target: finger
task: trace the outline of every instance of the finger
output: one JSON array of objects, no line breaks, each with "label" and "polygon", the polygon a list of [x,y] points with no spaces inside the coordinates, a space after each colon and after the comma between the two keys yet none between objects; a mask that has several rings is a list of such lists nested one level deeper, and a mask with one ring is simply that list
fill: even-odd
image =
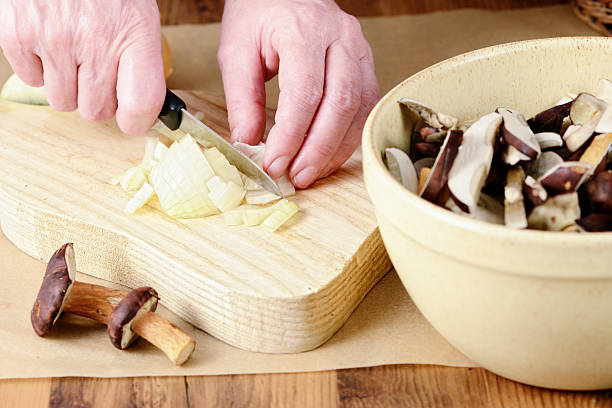
[{"label": "finger", "polygon": [[379,92],[378,83],[375,75],[373,59],[371,57],[362,59],[360,63],[363,87],[361,95],[361,104],[345,136],[337,150],[333,158],[321,173],[321,178],[329,176],[348,160],[360,144],[363,130],[365,123],[370,112],[379,100]]},{"label": "finger", "polygon": [[38,87],[42,86],[44,82],[43,77],[43,69],[41,59],[35,53],[19,48],[7,47],[3,47],[3,52],[10,65],[15,73],[22,81],[28,85]]},{"label": "finger", "polygon": [[128,134],[141,134],[150,128],[161,111],[165,95],[165,83],[161,50],[161,30],[157,25],[155,31],[139,37],[139,40],[132,43],[121,53],[118,66],[117,85],[117,105],[116,120],[121,130]]},{"label": "finger", "polygon": [[111,58],[101,61],[89,60],[78,67],[78,105],[79,113],[86,119],[92,121],[104,121],[113,117],[117,108],[116,88],[117,80],[117,63]]},{"label": "finger", "polygon": [[347,53],[341,45],[334,44],[328,48],[326,59],[326,72],[323,98],[304,142],[291,167],[290,176],[295,186],[302,188],[307,187],[314,182],[319,174],[333,158],[351,123],[360,106],[362,85],[360,67],[357,61]]},{"label": "finger", "polygon": [[59,53],[56,55],[47,54],[42,56],[43,76],[46,93],[49,104],[52,108],[58,111],[67,112],[74,111],[77,107],[77,69],[76,64],[67,53]]},{"label": "finger", "polygon": [[323,93],[325,66],[325,59],[324,50],[319,47],[307,47],[301,44],[288,44],[279,50],[280,59],[279,68],[279,86],[280,90],[278,106],[275,118],[275,124],[270,131],[267,140],[267,145],[264,157],[264,169],[273,177],[279,177],[285,173],[289,165],[300,148],[320,103]]},{"label": "finger", "polygon": [[261,60],[256,46],[229,46],[221,45],[218,55],[218,60],[222,75],[232,141],[238,141],[250,144],[258,144],[263,137],[266,123],[265,108],[266,99],[264,81],[264,74]]}]

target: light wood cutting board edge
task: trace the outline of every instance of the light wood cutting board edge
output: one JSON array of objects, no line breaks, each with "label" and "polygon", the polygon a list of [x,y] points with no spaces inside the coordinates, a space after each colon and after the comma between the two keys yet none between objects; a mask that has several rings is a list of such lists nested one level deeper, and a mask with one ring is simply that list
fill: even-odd
[{"label": "light wood cutting board edge", "polygon": [[[310,350],[325,342],[340,328],[367,293],[392,267],[377,228],[373,229],[350,259],[345,260],[343,270],[325,286],[305,295],[270,297],[247,296],[243,293],[228,291],[222,285],[165,257],[149,257],[151,248],[139,238],[98,225],[87,224],[58,212],[31,206],[19,191],[2,186],[0,190],[0,220],[2,231],[19,248],[31,256],[46,262],[52,252],[69,239],[75,242],[78,271],[131,287],[149,285],[158,289],[162,303],[182,318],[225,342],[246,350],[273,353],[292,353]],[[176,280],[177,269],[182,269],[182,273],[192,278],[188,286]],[[206,302],[200,302],[201,297],[206,295]],[[149,271],[146,277],[142,274],[144,270]],[[201,307],[193,308],[194,303]]]}]

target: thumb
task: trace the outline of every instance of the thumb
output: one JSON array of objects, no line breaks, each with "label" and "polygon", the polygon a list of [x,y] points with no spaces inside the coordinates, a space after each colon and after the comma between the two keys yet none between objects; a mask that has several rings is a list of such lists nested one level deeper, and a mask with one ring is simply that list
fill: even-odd
[{"label": "thumb", "polygon": [[159,114],[165,97],[165,82],[161,50],[161,29],[156,25],[156,30],[148,35],[141,36],[124,50],[120,57],[118,69],[117,88],[117,109],[116,116],[117,122],[122,131],[129,134],[141,134],[150,128]]},{"label": "thumb", "polygon": [[239,46],[233,45],[225,47],[222,42],[217,56],[222,75],[232,140],[250,144],[257,144],[262,140],[266,126],[265,106],[266,98],[264,80],[264,73],[259,53],[255,45],[250,46],[246,45]]}]

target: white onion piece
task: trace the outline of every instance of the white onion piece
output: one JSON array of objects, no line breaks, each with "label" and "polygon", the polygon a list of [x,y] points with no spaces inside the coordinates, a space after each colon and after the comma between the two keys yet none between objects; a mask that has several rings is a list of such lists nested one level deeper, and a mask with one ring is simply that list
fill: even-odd
[{"label": "white onion piece", "polygon": [[400,149],[392,147],[385,149],[385,155],[387,167],[393,177],[411,192],[416,193],[418,186],[418,178],[414,164],[406,153]]},{"label": "white onion piece", "polygon": [[284,224],[299,211],[299,207],[294,203],[288,200],[284,199],[278,203],[274,205],[272,214],[261,223],[262,226],[271,231],[274,232]]},{"label": "white onion piece", "polygon": [[259,189],[257,190],[250,190],[246,192],[245,198],[247,204],[254,204],[261,205],[269,203],[275,201],[279,200],[281,197],[275,194],[264,189]]},{"label": "white onion piece", "polygon": [[213,148],[204,149],[204,154],[208,162],[216,175],[226,182],[232,182],[241,187],[243,186],[242,178],[240,177],[240,173],[235,166],[231,165],[226,158],[217,148],[213,147]]},{"label": "white onion piece", "polygon": [[145,182],[135,195],[131,198],[124,209],[126,213],[132,214],[138,209],[145,205],[153,196],[155,192],[152,186],[147,182]]},{"label": "white onion piece", "polygon": [[209,197],[216,207],[223,212],[231,210],[239,206],[245,195],[245,190],[231,181],[226,183],[218,176],[214,176],[206,183],[209,190]]},{"label": "white onion piece", "polygon": [[216,213],[217,209],[208,196],[209,191],[205,183],[215,175],[200,148],[189,134],[179,142],[173,143],[163,161],[153,167],[149,178],[160,200],[162,207],[167,214],[176,218],[193,218],[202,217]]}]

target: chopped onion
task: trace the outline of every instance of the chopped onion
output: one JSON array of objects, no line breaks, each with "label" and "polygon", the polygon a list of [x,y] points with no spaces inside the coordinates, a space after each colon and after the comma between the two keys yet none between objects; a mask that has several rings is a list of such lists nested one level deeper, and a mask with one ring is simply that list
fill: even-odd
[{"label": "chopped onion", "polygon": [[34,105],[49,105],[46,96],[46,91],[44,86],[38,87],[33,87],[26,84],[15,74],[12,74],[8,79],[2,88],[0,95],[0,98],[15,102]]},{"label": "chopped onion", "polygon": [[248,190],[245,196],[247,204],[258,204],[260,205],[269,203],[275,201],[279,200],[281,197],[277,195],[262,188],[255,190]]},{"label": "chopped onion", "polygon": [[271,231],[275,231],[284,224],[299,211],[299,207],[294,203],[288,200],[284,199],[278,203],[274,205],[274,210],[270,216],[264,220],[261,224],[262,226]]},{"label": "chopped onion", "polygon": [[146,170],[139,166],[135,166],[126,170],[123,174],[109,182],[114,185],[118,184],[126,191],[135,191],[139,189],[147,180],[147,174]]},{"label": "chopped onion", "polygon": [[226,158],[216,147],[204,149],[204,154],[208,162],[216,175],[226,182],[232,182],[241,187],[243,186],[243,182],[239,172],[235,166],[231,165]]},{"label": "chopped onion", "polygon": [[245,191],[242,187],[235,184],[234,182],[230,181],[226,183],[218,176],[214,176],[207,182],[207,186],[210,191],[209,197],[216,207],[223,212],[231,210],[239,206],[245,195]]},{"label": "chopped onion", "polygon": [[191,218],[202,217],[216,213],[217,209],[208,196],[209,191],[205,183],[215,175],[200,148],[190,135],[186,135],[180,142],[173,143],[163,161],[153,167],[149,178],[164,210],[168,215],[178,218]]},{"label": "chopped onion", "polygon": [[153,196],[155,192],[152,186],[147,182],[145,182],[135,195],[130,199],[125,208],[124,211],[130,214],[132,214],[138,209],[145,205]]}]

